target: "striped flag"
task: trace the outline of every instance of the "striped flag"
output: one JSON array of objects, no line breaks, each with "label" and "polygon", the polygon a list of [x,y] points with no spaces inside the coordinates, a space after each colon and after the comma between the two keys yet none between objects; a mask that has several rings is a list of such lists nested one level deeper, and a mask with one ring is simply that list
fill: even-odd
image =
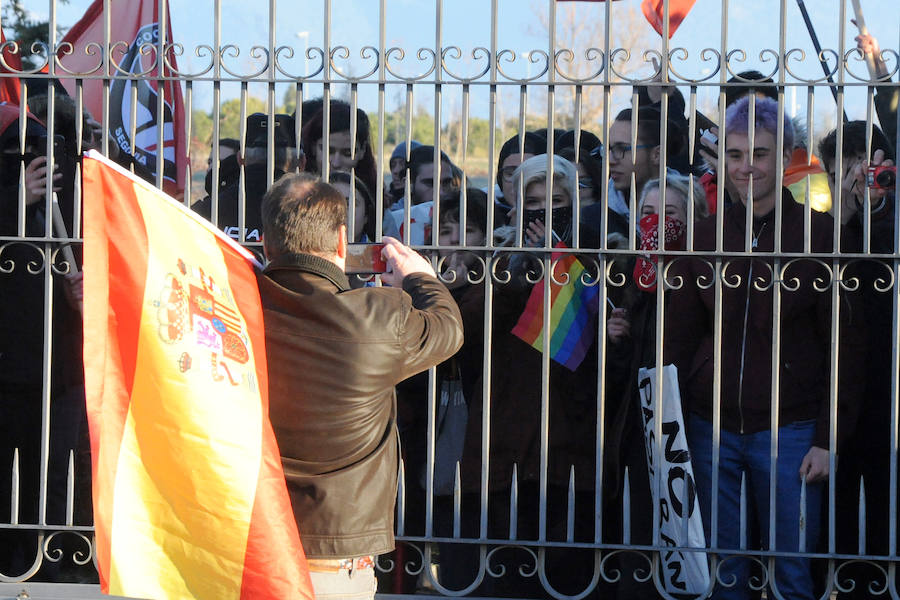
[{"label": "striped flag", "polygon": [[803,204],[806,202],[807,184],[807,175],[809,175],[808,185],[809,189],[810,204],[813,210],[820,212],[830,212],[832,205],[831,193],[828,178],[817,157],[808,154],[805,148],[799,147],[794,149],[790,162],[785,170],[783,181],[785,187],[790,190],[796,202]]},{"label": "striped flag", "polygon": [[[599,293],[598,285],[586,285],[583,279],[586,270],[574,254],[554,253],[551,260],[556,262],[554,269],[554,277],[550,283],[550,355],[552,359],[573,371],[580,365],[596,337],[596,323]],[[539,351],[543,351],[544,285],[534,285],[525,308],[512,333]],[[556,247],[565,247],[560,243]]]},{"label": "striped flag", "polygon": [[251,255],[163,193],[92,152],[84,158],[84,360],[93,467],[93,490],[97,561],[104,593],[158,599],[313,598],[312,590],[268,413],[267,378],[262,313]]}]

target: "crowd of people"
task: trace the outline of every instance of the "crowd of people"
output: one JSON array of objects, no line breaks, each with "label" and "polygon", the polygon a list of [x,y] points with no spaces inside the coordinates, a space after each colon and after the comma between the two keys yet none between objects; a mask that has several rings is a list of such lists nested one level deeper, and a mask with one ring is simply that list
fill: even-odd
[{"label": "crowd of people", "polygon": [[[525,130],[501,144],[489,188],[463,187],[464,173],[444,152],[423,140],[400,143],[389,156],[390,177],[381,191],[367,113],[339,100],[305,102],[299,114],[249,115],[245,141],[217,139],[206,180],[207,195],[191,207],[237,241],[263,250],[263,199],[271,185],[292,172],[306,172],[328,182],[346,198],[348,241],[365,244],[389,235],[417,247],[436,246],[437,270],[463,317],[464,341],[457,354],[437,366],[435,382],[422,373],[397,385],[397,417],[404,463],[405,535],[425,535],[426,490],[433,491],[433,535],[529,540],[653,544],[654,512],[637,370],[669,363],[677,365],[683,414],[707,543],[725,555],[743,550],[818,551],[834,533],[837,553],[857,553],[862,535],[867,555],[886,555],[889,549],[891,416],[896,378],[894,367],[896,273],[897,235],[895,178],[897,88],[877,88],[878,125],[861,121],[846,122],[806,151],[819,157],[831,183],[832,215],[811,210],[780,183],[805,136],[798,122],[783,116],[777,84],[751,71],[737,76],[725,93],[724,122],[717,125],[699,113],[690,127],[681,93],[669,88],[664,120],[659,86],[636,88],[637,104],[616,114],[603,141],[591,131]],[[54,422],[67,423],[49,438],[49,477],[64,481],[68,448],[77,448],[83,465],[89,460],[86,450],[79,328],[80,277],[74,268],[52,270],[52,332],[44,332],[45,280],[21,266],[40,260],[30,244],[8,244],[0,262],[4,309],[0,314],[0,406],[3,437],[0,460],[0,513],[11,514],[11,455],[18,452],[18,520],[37,522],[43,393],[47,388]],[[76,113],[74,100],[56,97],[53,116],[36,96],[23,129],[17,107],[0,106],[0,174],[3,178],[0,236],[42,236],[75,234],[77,156],[99,146],[102,132],[91,115]],[[522,334],[523,320],[546,289],[565,286],[553,270],[568,256],[576,257],[595,295],[594,320],[579,322],[584,355],[576,362],[551,359]],[[780,556],[768,578],[787,598],[816,598],[815,564],[801,556]],[[590,582],[591,553],[557,548],[545,557],[554,588],[574,594]],[[460,590],[474,581],[479,561],[478,545],[439,543],[440,584]],[[478,595],[542,597],[540,579],[519,568],[522,556],[499,557],[506,575],[485,578]],[[754,562],[737,556],[721,566],[715,597],[750,598]],[[647,562],[626,552],[616,563],[626,573],[608,586],[621,598],[657,598],[654,583],[634,576]],[[19,543],[1,543],[0,572],[26,567]],[[50,178],[67,233],[54,228],[44,200]],[[836,531],[827,532],[827,478],[836,477]],[[62,522],[66,498],[49,497],[48,520]],[[858,518],[861,479],[865,487],[865,531]],[[142,167],[124,154],[111,157],[140,174]],[[372,278],[354,277],[348,283],[356,288],[374,285]],[[846,597],[864,597],[872,591],[859,583]],[[440,452],[428,450],[430,426],[440,444]],[[47,141],[47,119],[53,119],[58,140]],[[487,531],[482,530],[482,495],[487,494]],[[466,416],[449,418],[460,397]],[[426,398],[439,400],[431,423]],[[861,579],[875,577],[863,564],[856,567]],[[43,367],[55,365],[45,389]],[[735,517],[747,505],[747,523]],[[55,147],[52,169],[45,154]],[[778,502],[769,502],[774,480]],[[75,507],[89,515],[89,501]]]},{"label": "crowd of people", "polygon": [[[777,187],[806,136],[796,121],[779,117],[777,86],[749,71],[726,94],[725,121],[719,127],[697,114],[708,134],[690,141],[683,100],[677,90],[670,92],[667,121],[650,89],[637,89],[638,106],[620,111],[611,122],[605,145],[591,131],[526,131],[504,142],[498,154],[493,186],[461,188],[462,172],[444,152],[414,140],[398,145],[390,155],[390,175],[378,206],[369,120],[357,110],[355,140],[350,136],[351,106],[332,99],[328,140],[323,146],[323,109],[300,128],[303,152],[292,167],[328,178],[347,199],[352,242],[374,242],[379,207],[383,234],[426,247],[436,243],[439,269],[462,314],[466,339],[460,352],[437,368],[434,466],[429,488],[427,450],[429,379],[424,373],[398,385],[398,417],[404,458],[405,534],[424,535],[426,489],[434,493],[433,532],[449,538],[456,525],[468,537],[565,540],[574,522],[575,541],[593,541],[596,494],[602,489],[604,542],[653,543],[653,509],[646,443],[638,398],[638,368],[657,366],[657,351],[678,368],[685,421],[705,534],[710,536],[713,496],[718,506],[717,538],[707,542],[725,553],[742,548],[785,551],[814,550],[827,542],[824,483],[831,474],[839,480],[836,509],[855,517],[837,521],[837,548],[857,550],[860,478],[865,486],[868,554],[887,553],[887,532],[876,524],[888,517],[893,297],[882,289],[891,261],[845,261],[828,266],[829,258],[775,261],[778,254],[830,254],[835,249],[833,216],[804,208],[805,197]],[[839,202],[841,252],[894,254],[895,192],[866,180],[870,168],[892,169],[896,139],[876,125],[856,120],[841,127],[841,157],[837,157],[836,129],[800,157],[819,156]],[[561,246],[577,249],[587,274],[605,287],[604,324],[594,329],[585,358],[575,367],[548,359],[517,332],[536,286],[541,289],[541,252]],[[459,590],[473,582],[478,568],[478,547],[443,542],[440,546],[440,582]],[[812,598],[817,591],[809,558],[787,557],[776,560],[772,583],[791,597]],[[546,559],[562,590],[573,594],[589,581],[590,559],[557,550]],[[503,578],[487,578],[481,589],[495,595],[539,596],[541,583],[513,568],[514,557]],[[754,562],[735,557],[720,568],[721,597],[748,597]],[[620,597],[656,597],[654,585],[626,575],[613,585]],[[734,254],[722,259],[719,309],[713,279],[716,251]],[[773,404],[777,406],[778,460],[770,462]],[[487,532],[480,530],[482,486],[487,482]],[[234,208],[217,223],[224,231],[237,232]],[[623,554],[619,566],[633,572],[641,567],[641,559]],[[888,102],[881,101],[878,115],[882,124],[896,120]],[[746,532],[734,517],[743,501],[750,508]],[[448,408],[461,397],[467,413],[462,422]],[[775,471],[778,503],[770,505],[770,472]],[[622,502],[629,503],[629,531],[623,531]],[[836,301],[821,284],[841,285]],[[841,457],[840,468],[830,474],[832,453]],[[461,512],[454,517],[455,491],[460,492]],[[717,489],[712,489],[714,456],[717,463]],[[247,190],[247,215],[254,198]]]}]

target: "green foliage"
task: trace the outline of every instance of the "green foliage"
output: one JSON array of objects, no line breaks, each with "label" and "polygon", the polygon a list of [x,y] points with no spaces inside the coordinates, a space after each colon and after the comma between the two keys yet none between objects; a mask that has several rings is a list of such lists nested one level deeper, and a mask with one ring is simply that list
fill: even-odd
[{"label": "green foliage", "polygon": [[[406,121],[405,112],[402,108],[391,112],[385,113],[384,137],[385,145],[391,147],[406,139]],[[377,144],[377,134],[379,126],[379,116],[376,112],[369,115],[371,126],[373,140],[373,144]]]},{"label": "green foliage", "polygon": [[[489,154],[490,126],[488,119],[474,117],[470,117],[466,132],[466,157],[485,157]],[[455,120],[442,128],[442,144],[449,148],[451,159],[457,162],[462,160],[462,149],[463,125],[460,120]]]},{"label": "green foliage", "polygon": [[[241,127],[241,103],[240,99],[233,99],[222,103],[219,116],[219,138],[235,138],[240,139]],[[245,117],[256,112],[266,112],[266,104],[264,100],[251,96],[247,96]]]},{"label": "green foliage", "polygon": [[[224,101],[220,106],[219,117],[219,137],[240,139],[241,127],[241,103],[239,98]],[[213,130],[213,113],[198,110],[192,112],[192,138],[198,143],[205,145],[211,145]],[[267,112],[265,100],[254,96],[247,96],[245,117],[256,112]],[[275,112],[290,114],[295,110],[295,96],[293,88],[288,88],[285,93],[283,99],[284,104],[276,107]]]},{"label": "green foliage", "polygon": [[[466,135],[466,143],[465,161],[462,146],[463,127],[460,118],[452,118],[441,129],[441,146],[451,159],[466,171],[471,178],[485,175],[487,171],[487,160],[490,154],[490,123],[486,118],[469,117]],[[385,121],[384,141],[386,153],[390,153],[395,145],[406,139],[407,126],[411,131],[411,138],[424,144],[433,144],[435,139],[434,122],[433,115],[423,106],[417,106],[411,118],[407,120],[407,112],[404,105],[384,115]],[[494,143],[496,149],[508,138],[516,133],[518,125],[516,118],[503,123],[497,123]],[[373,114],[369,116],[373,123],[373,132],[377,132],[378,116]],[[539,124],[528,121],[527,126],[532,128],[545,127],[547,123]],[[374,135],[373,141],[378,142]]]},{"label": "green foliage", "polygon": [[[424,144],[433,144],[435,139],[434,117],[421,106],[418,106],[411,120],[412,130],[412,138]],[[402,117],[405,119],[405,115]]]},{"label": "green foliage", "polygon": [[[474,156],[487,154],[490,127],[488,121],[482,118],[470,118],[468,122],[467,143],[467,154]],[[424,144],[433,144],[435,137],[434,118],[424,107],[418,106],[409,121],[411,138]],[[396,110],[385,114],[385,145],[392,147],[406,139],[407,129],[407,115],[405,107],[401,107]],[[441,145],[450,156],[462,155],[460,146],[462,132],[460,120],[452,120],[441,128]],[[370,115],[373,125],[373,131],[377,131],[378,115]]]},{"label": "green foliage", "polygon": [[285,91],[282,100],[282,106],[277,108],[276,112],[286,114],[293,114],[296,107],[296,96],[297,92],[295,87],[288,87]]},{"label": "green foliage", "polygon": [[[490,123],[486,118],[470,117],[468,122],[465,164],[463,164],[462,133],[462,124],[459,118],[451,118],[441,129],[441,146],[451,159],[465,169],[470,176],[484,174],[487,169],[487,159],[490,153]],[[435,127],[433,115],[426,107],[421,105],[416,107],[409,119],[405,105],[384,114],[384,149],[388,155],[396,145],[406,139],[408,128],[413,139],[425,144],[433,144],[435,139]],[[222,103],[220,110],[220,137],[240,137],[240,99],[232,99]],[[195,110],[192,116],[192,137],[199,145],[208,146],[212,143],[213,114]],[[496,149],[507,139],[516,133],[519,121],[514,118],[498,124],[494,141]],[[276,107],[276,112],[293,113],[296,98],[293,88],[288,88],[282,98],[283,105]],[[248,96],[246,114],[267,111],[264,99]],[[372,143],[378,144],[379,115],[372,112],[369,116],[372,127]],[[546,127],[546,122],[538,118],[527,118],[525,128],[532,129]]]},{"label": "green foliage", "polygon": [[212,116],[204,111],[194,110],[191,115],[191,119],[192,129],[191,133],[194,140],[205,145],[211,145],[213,129],[213,123]]}]

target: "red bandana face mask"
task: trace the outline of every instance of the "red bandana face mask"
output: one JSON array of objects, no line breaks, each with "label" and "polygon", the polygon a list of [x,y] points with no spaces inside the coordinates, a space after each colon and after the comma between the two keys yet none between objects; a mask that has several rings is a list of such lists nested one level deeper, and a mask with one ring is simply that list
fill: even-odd
[{"label": "red bandana face mask", "polygon": [[[657,273],[655,261],[646,255],[637,258],[633,274],[634,281],[639,290],[646,292],[655,292],[657,284]],[[641,239],[640,249],[647,251],[659,249],[658,230],[659,214],[649,214],[640,219],[639,223]],[[672,217],[666,216],[664,230],[666,250],[685,250],[685,237],[686,227],[685,223]]]}]

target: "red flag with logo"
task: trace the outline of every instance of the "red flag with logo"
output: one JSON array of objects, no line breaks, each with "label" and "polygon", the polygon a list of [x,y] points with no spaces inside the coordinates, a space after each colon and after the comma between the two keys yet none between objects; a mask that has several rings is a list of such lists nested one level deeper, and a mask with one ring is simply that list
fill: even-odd
[{"label": "red flag with logo", "polygon": [[[662,36],[663,34],[665,14],[664,5],[664,0],[643,0],[642,5],[642,10],[646,18],[657,32]],[[695,3],[695,0],[669,0],[669,38],[671,38]]]},{"label": "red flag with logo", "polygon": [[[8,76],[4,75],[0,77],[0,102],[5,102],[16,105],[20,105],[20,89],[19,78],[16,76]],[[0,73],[4,74],[18,72],[22,71],[21,54],[14,54],[10,48],[4,47],[2,51],[3,64],[0,64]],[[6,42],[5,34],[0,27],[0,43],[5,44]]]},{"label": "red flag with logo", "polygon": [[[162,168],[164,189],[174,196],[184,189],[188,164],[185,137],[185,114],[181,87],[177,80],[159,80],[158,76],[173,77],[177,67],[171,43],[173,39],[167,7],[165,17],[165,60],[158,56],[160,28],[159,0],[135,0],[110,2],[112,29],[110,43],[112,59],[108,72],[102,72],[104,66],[98,51],[88,47],[93,43],[104,45],[104,0],[95,0],[78,23],[74,25],[62,41],[58,57],[60,63],[68,72],[109,76],[109,112],[108,133],[123,152],[131,154],[154,175]],[[102,116],[104,79],[86,79],[82,80],[85,106],[99,122]],[[71,95],[76,95],[75,79],[66,77],[60,80]],[[130,104],[136,87],[136,107]],[[162,95],[162,115],[157,109]],[[162,129],[162,148],[158,147]],[[132,140],[132,119],[134,119],[134,135]]]}]

